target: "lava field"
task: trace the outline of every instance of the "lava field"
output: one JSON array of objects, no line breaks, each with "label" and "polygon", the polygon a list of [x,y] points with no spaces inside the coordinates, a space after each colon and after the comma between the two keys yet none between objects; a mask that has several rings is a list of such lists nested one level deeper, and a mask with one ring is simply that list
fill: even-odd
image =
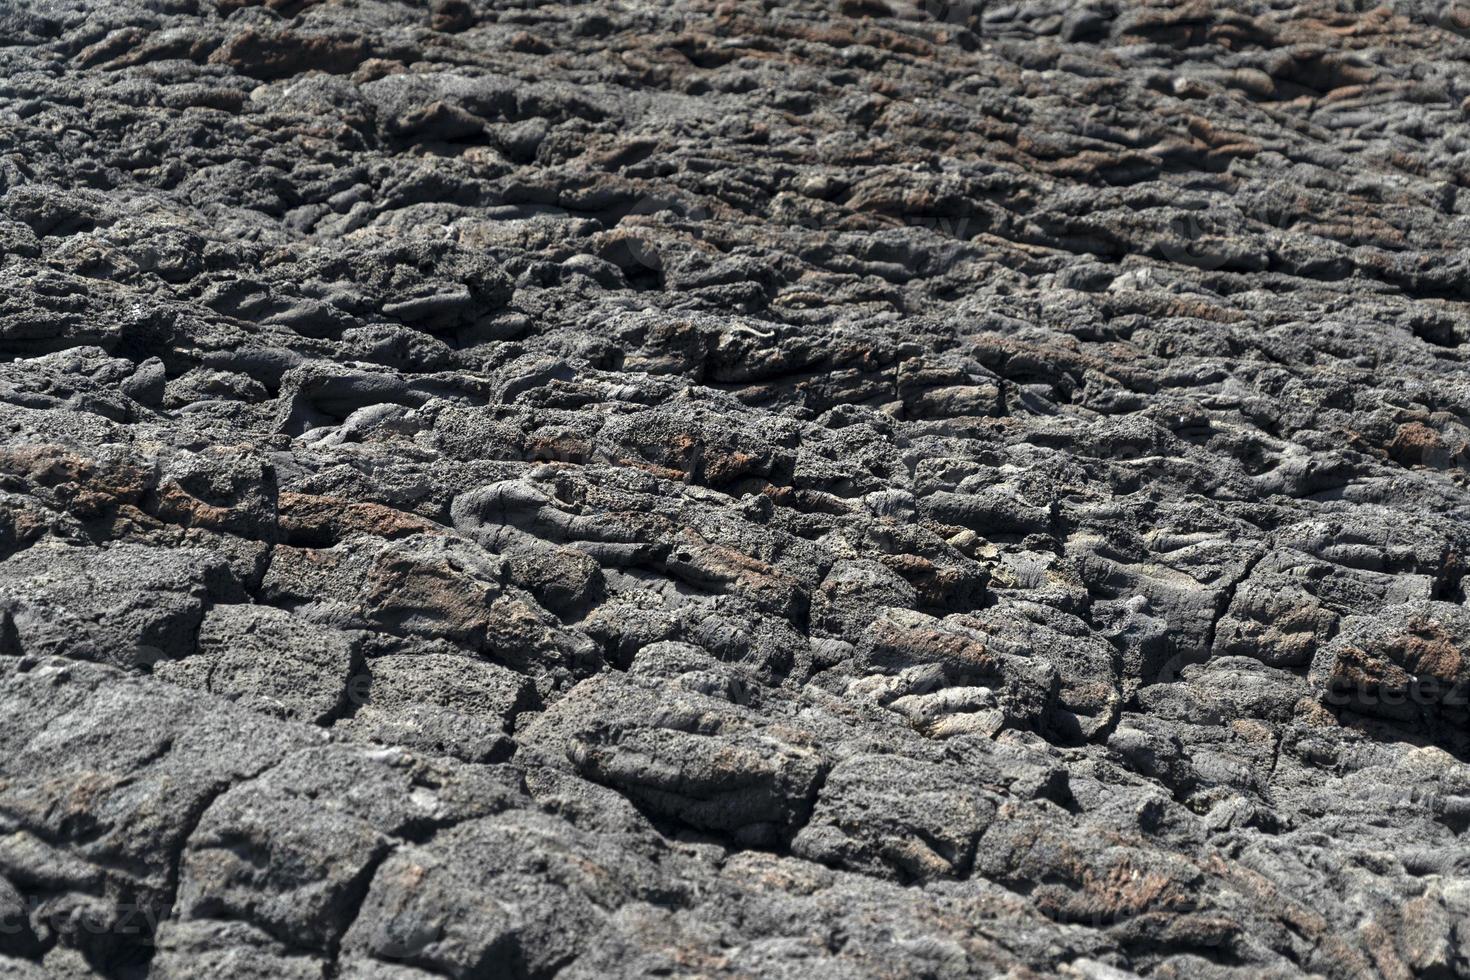
[{"label": "lava field", "polygon": [[1447,1],[776,0],[0,0],[0,977],[213,980],[1066,978],[1070,979],[1470,978],[1470,192],[1470,4]]}]

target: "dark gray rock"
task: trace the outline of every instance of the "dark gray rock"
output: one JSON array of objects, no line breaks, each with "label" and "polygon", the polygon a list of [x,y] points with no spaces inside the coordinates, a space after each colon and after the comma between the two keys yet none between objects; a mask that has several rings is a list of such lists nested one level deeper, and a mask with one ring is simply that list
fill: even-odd
[{"label": "dark gray rock", "polygon": [[468,762],[499,761],[510,755],[515,746],[508,736],[519,713],[536,708],[537,692],[531,680],[499,665],[457,655],[425,652],[377,657],[347,684],[348,716],[335,726],[355,737],[387,745],[400,745],[427,753],[450,755]]},{"label": "dark gray rock", "polygon": [[171,682],[224,697],[260,712],[321,724],[343,709],[354,664],[353,640],[342,632],[306,623],[276,608],[245,605],[220,605],[208,612],[199,631],[197,655],[155,666],[155,675]]},{"label": "dark gray rock", "polygon": [[369,887],[359,916],[344,940],[344,952],[424,968],[442,976],[467,977],[501,971],[543,976],[574,960],[584,936],[595,933],[613,910],[633,902],[673,903],[681,896],[664,884],[654,863],[543,814],[514,810],[500,816],[466,822],[434,837],[429,843],[401,848],[382,864]]},{"label": "dark gray rock", "polygon": [[0,564],[0,588],[15,652],[38,657],[56,655],[126,666],[146,666],[162,660],[187,656],[197,650],[198,635],[210,594],[210,581],[225,577],[222,561],[199,549],[163,549],[122,542],[102,549],[42,544],[26,550]]},{"label": "dark gray rock", "polygon": [[99,964],[128,960],[146,948],[159,921],[169,916],[178,880],[178,857],[203,814],[220,794],[268,769],[288,751],[311,743],[310,731],[274,726],[267,719],[218,699],[96,665],[60,659],[6,658],[0,692],[10,724],[5,729],[6,842],[0,856],[0,870],[25,898],[30,928],[44,943],[60,943]]},{"label": "dark gray rock", "polygon": [[[329,747],[299,751],[256,779],[227,791],[204,813],[181,859],[177,911],[180,918],[251,922],[286,946],[327,954],[335,949],[353,918],[373,872],[404,839],[420,837],[474,815],[492,813],[525,799],[516,773],[484,768],[458,769],[416,759],[401,749],[374,750]],[[337,801],[324,813],[317,803],[323,798]]]},{"label": "dark gray rock", "polygon": [[0,8],[0,810],[0,975],[76,977],[1067,977],[1470,977],[1469,497],[1470,198],[1464,193],[1470,16],[1449,3],[910,0],[612,4],[271,0],[74,0]]},{"label": "dark gray rock", "polygon": [[698,830],[727,834],[747,845],[774,843],[790,835],[808,818],[818,785],[828,767],[809,734],[781,725],[763,724],[759,715],[719,696],[730,691],[716,689],[713,697],[676,681],[682,696],[671,702],[660,696],[661,687],[605,675],[585,681],[528,726],[521,741],[527,747],[597,783],[613,787],[649,813]]},{"label": "dark gray rock", "polygon": [[895,876],[902,880],[922,880],[943,875],[962,876],[968,872],[977,841],[994,816],[996,802],[981,790],[966,787],[967,776],[915,760],[894,756],[855,756],[838,763],[826,777],[813,816],[792,842],[792,854],[836,867]]}]

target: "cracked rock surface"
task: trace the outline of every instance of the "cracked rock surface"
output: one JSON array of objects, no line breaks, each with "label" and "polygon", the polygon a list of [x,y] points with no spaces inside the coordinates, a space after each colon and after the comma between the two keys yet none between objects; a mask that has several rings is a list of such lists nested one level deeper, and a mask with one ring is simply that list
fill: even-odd
[{"label": "cracked rock surface", "polygon": [[769,0],[559,0],[13,0],[0,7],[0,977],[150,978],[707,977],[1470,978],[1470,190],[1470,8],[1456,2]]}]

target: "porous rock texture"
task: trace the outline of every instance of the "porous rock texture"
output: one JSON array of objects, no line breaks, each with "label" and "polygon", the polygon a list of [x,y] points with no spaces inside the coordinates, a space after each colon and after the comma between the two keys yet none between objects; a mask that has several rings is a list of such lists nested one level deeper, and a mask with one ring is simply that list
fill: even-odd
[{"label": "porous rock texture", "polygon": [[1438,0],[1018,3],[882,0],[614,0],[608,3],[366,0],[7,0],[0,15],[0,976],[125,978],[726,977],[1470,977],[1470,616],[1462,583],[1470,548],[1470,191],[1470,7]]}]

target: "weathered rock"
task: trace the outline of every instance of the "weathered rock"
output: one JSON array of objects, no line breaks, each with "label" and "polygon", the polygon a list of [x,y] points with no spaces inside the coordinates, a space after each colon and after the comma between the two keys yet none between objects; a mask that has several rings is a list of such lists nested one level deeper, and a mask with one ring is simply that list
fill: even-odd
[{"label": "weathered rock", "polygon": [[388,857],[374,876],[358,917],[343,943],[346,953],[426,968],[444,976],[466,977],[509,969],[542,976],[575,959],[583,936],[595,934],[613,911],[633,901],[672,902],[678,894],[661,884],[654,864],[547,815],[515,811],[496,817],[470,821],[436,836],[430,843],[409,846]]},{"label": "weathered rock", "polygon": [[162,549],[121,542],[106,548],[86,548],[43,543],[26,550],[0,564],[0,602],[4,602],[14,653],[35,656],[57,655],[124,666],[146,666],[162,660],[187,656],[195,652],[203,615],[211,597],[210,584],[225,581],[227,574],[220,559],[196,549]]},{"label": "weathered rock", "polygon": [[[525,800],[517,774],[486,768],[460,769],[418,761],[404,751],[323,748],[298,751],[264,774],[221,795],[203,815],[181,859],[177,912],[182,919],[246,920],[287,946],[328,954],[336,948],[354,916],[374,871],[403,839],[419,837],[472,816],[494,812]],[[333,801],[324,811],[318,802]]]},{"label": "weathered rock", "polygon": [[509,756],[515,746],[507,736],[518,714],[537,706],[536,688],[528,678],[495,664],[461,656],[427,652],[376,657],[348,683],[349,717],[335,726],[354,736],[387,745],[402,745],[425,753],[444,754],[470,762],[499,761]]},{"label": "weathered rock", "polygon": [[95,963],[127,961],[145,949],[158,922],[169,915],[178,881],[177,860],[201,815],[221,793],[269,768],[287,752],[311,742],[308,731],[274,726],[268,720],[223,701],[98,665],[29,657],[1,662],[0,695],[11,723],[4,732],[5,838],[0,851],[0,870],[27,900],[28,927],[44,941],[82,951]]},{"label": "weathered rock", "polygon": [[197,654],[180,660],[159,663],[154,675],[171,682],[215,694],[261,712],[320,724],[343,709],[354,664],[353,641],[342,632],[309,624],[275,608],[246,605],[220,605],[208,612],[199,631]]},{"label": "weathered rock", "polygon": [[1469,497],[1470,196],[1464,192],[1470,17],[1450,3],[906,0],[614,4],[273,0],[73,0],[0,6],[0,776],[0,975],[76,977],[293,977],[416,980],[437,976],[1450,978],[1470,976]]},{"label": "weathered rock", "polygon": [[660,696],[661,686],[605,675],[582,682],[525,730],[523,744],[595,782],[615,788],[650,814],[699,830],[727,834],[745,845],[773,844],[792,834],[806,819],[828,765],[808,734],[781,724],[762,724],[758,715],[718,696],[698,693],[683,685],[680,699],[669,701]]},{"label": "weathered rock", "polygon": [[834,866],[880,874],[893,874],[904,880],[922,880],[943,875],[960,876],[967,874],[977,841],[994,815],[995,804],[985,793],[965,786],[966,780],[957,773],[898,756],[856,756],[839,762],[826,778],[810,821],[792,842],[793,854]]}]

